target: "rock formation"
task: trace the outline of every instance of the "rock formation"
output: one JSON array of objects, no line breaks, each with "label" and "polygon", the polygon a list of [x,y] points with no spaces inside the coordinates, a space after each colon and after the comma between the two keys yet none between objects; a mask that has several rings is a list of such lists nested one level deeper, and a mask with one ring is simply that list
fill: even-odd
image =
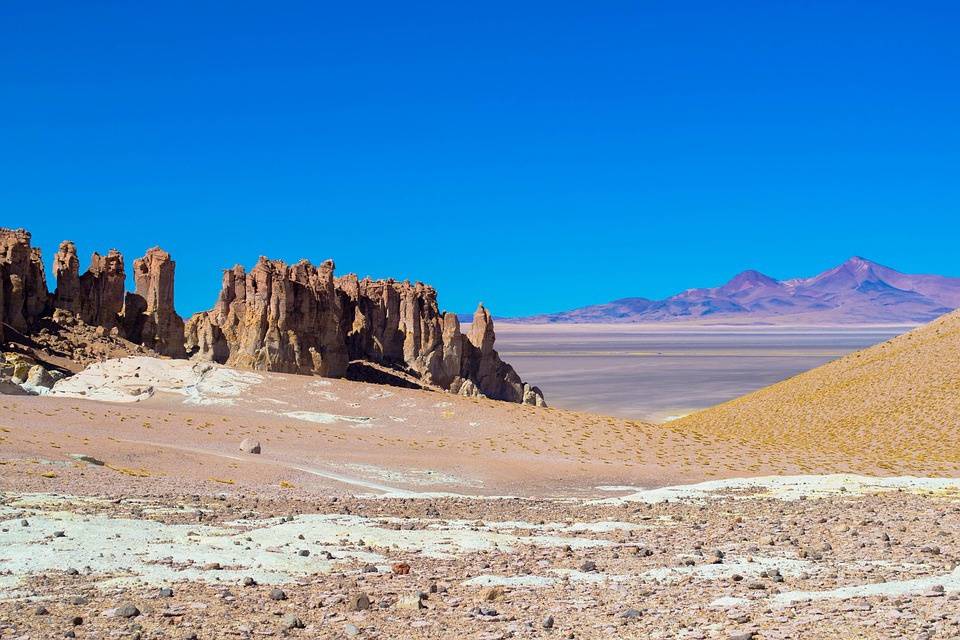
[{"label": "rock formation", "polygon": [[186,357],[183,342],[183,322],[173,309],[173,284],[174,264],[167,253],[159,249],[151,249],[144,258],[134,263],[137,293],[126,295],[123,255],[112,249],[105,256],[94,252],[88,270],[80,275],[76,246],[70,241],[62,242],[54,258],[55,292],[48,293],[40,251],[30,246],[31,235],[25,230],[0,229],[0,341],[4,338],[4,325],[31,338],[33,348],[46,348],[51,354],[77,362],[87,362],[122,350],[134,351],[137,344],[163,356]]},{"label": "rock formation", "polygon": [[444,322],[436,301],[436,292],[432,287],[419,283],[398,282],[391,280],[359,280],[352,274],[336,280],[343,311],[343,323],[347,331],[346,339],[351,360],[365,360],[405,369],[421,378],[425,383],[447,389],[459,373],[459,358],[454,363],[444,359]]},{"label": "rock formation", "polygon": [[339,377],[346,373],[348,362],[347,351],[340,325],[340,304],[334,286],[332,260],[315,267],[305,260],[291,266],[262,257],[248,275],[240,265],[225,272],[220,295],[214,310],[193,316],[187,324],[187,346],[200,357],[240,368]]},{"label": "rock formation", "polygon": [[508,364],[502,361],[494,348],[495,336],[492,317],[482,303],[475,312],[470,331],[463,343],[464,350],[461,362],[461,379],[473,382],[481,394],[491,398],[540,406],[546,406],[542,394],[538,388],[523,382],[513,368]]},{"label": "rock formation", "polygon": [[419,379],[423,384],[461,394],[544,406],[542,394],[535,388],[522,382],[512,367],[502,362],[493,347],[494,333],[489,313],[481,305],[470,337],[463,335],[456,315],[439,311],[435,289],[424,284],[383,280],[359,279],[353,274],[333,279],[334,264],[329,260],[317,268],[304,260],[292,267],[262,258],[249,275],[239,266],[225,272],[221,292],[214,310],[196,315],[187,322],[187,348],[198,357],[237,367],[273,371],[343,376],[349,361],[365,361],[398,369]]},{"label": "rock formation", "polygon": [[85,324],[109,330],[120,325],[125,293],[125,276],[123,256],[116,250],[111,249],[105,257],[96,252],[92,255],[90,267],[80,278],[80,303],[79,317]]},{"label": "rock formation", "polygon": [[52,308],[68,312],[88,325],[108,329],[116,327],[120,322],[124,304],[124,294],[125,278],[123,256],[114,249],[104,256],[94,252],[89,269],[82,275],[79,274],[79,261],[74,243],[64,240],[54,258],[54,275],[56,279],[56,288],[51,300]]},{"label": "rock formation", "polygon": [[440,312],[435,289],[422,283],[364,279],[351,275],[335,279],[332,260],[315,266],[305,260],[292,265],[262,257],[248,275],[240,265],[224,273],[219,298],[213,310],[194,315],[186,325],[174,309],[175,263],[167,252],[155,247],[133,263],[135,292],[125,293],[124,257],[117,251],[93,255],[89,269],[81,275],[75,244],[63,241],[54,259],[55,292],[48,293],[40,251],[30,246],[31,235],[23,230],[0,229],[0,340],[4,340],[6,327],[29,338],[21,348],[36,355],[42,353],[83,365],[95,360],[138,351],[182,359],[188,355],[238,368],[335,377],[346,376],[351,361],[370,362],[385,379],[446,390],[457,394],[545,406],[540,390],[523,382],[511,366],[503,362],[494,348],[495,337],[491,315],[480,305],[468,335],[463,335],[456,314]]},{"label": "rock formation", "polygon": [[18,332],[25,333],[42,315],[46,309],[49,297],[40,250],[30,246],[31,234],[23,229],[13,230],[0,228],[0,340],[4,337],[4,324]]},{"label": "rock formation", "polygon": [[53,299],[54,309],[61,309],[77,315],[81,313],[81,303],[82,299],[79,269],[79,261],[74,243],[69,241],[65,241],[60,244],[59,249],[54,258],[54,275],[56,282],[56,287]]},{"label": "rock formation", "polygon": [[129,340],[153,350],[160,354],[176,358],[186,357],[184,346],[184,321],[176,314],[174,304],[174,283],[175,263],[167,252],[155,247],[147,251],[145,256],[134,261],[135,292],[126,294],[123,311],[124,333]]}]

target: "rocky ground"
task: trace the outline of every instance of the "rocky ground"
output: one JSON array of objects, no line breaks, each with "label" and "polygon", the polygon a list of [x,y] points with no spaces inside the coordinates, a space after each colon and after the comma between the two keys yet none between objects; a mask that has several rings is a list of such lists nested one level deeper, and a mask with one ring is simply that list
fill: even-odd
[{"label": "rocky ground", "polygon": [[237,491],[188,495],[159,495],[149,499],[104,496],[83,498],[7,491],[0,509],[0,553],[4,567],[0,582],[0,638],[252,638],[257,637],[350,638],[535,638],[712,638],[955,637],[960,631],[957,492],[914,487],[880,492],[841,491],[818,494],[807,483],[796,500],[757,490],[660,501],[661,494],[613,492],[605,501],[441,498],[265,498]]}]

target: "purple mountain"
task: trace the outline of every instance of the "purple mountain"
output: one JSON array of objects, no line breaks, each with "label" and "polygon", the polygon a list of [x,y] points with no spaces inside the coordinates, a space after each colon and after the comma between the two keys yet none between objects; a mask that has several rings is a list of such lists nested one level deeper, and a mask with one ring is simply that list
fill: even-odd
[{"label": "purple mountain", "polygon": [[960,279],[934,275],[908,275],[859,257],[853,257],[837,267],[813,277],[780,281],[753,270],[744,271],[720,287],[691,289],[665,299],[626,298],[563,312],[511,319],[507,322],[540,323],[643,323],[685,321],[702,323],[827,325],[834,324],[917,324],[927,322],[960,306]]}]

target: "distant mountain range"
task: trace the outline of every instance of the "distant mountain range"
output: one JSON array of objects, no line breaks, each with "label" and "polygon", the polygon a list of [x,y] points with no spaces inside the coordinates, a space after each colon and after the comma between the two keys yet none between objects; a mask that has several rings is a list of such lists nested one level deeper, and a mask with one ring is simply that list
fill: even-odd
[{"label": "distant mountain range", "polygon": [[927,322],[949,311],[960,308],[960,279],[934,275],[915,275],[905,274],[860,257],[853,257],[836,267],[810,278],[778,280],[753,270],[744,271],[720,287],[691,289],[665,299],[627,298],[562,312],[517,318],[504,318],[502,322],[531,323],[651,323],[684,321],[705,324],[792,324],[815,325],[846,324],[917,324]]}]

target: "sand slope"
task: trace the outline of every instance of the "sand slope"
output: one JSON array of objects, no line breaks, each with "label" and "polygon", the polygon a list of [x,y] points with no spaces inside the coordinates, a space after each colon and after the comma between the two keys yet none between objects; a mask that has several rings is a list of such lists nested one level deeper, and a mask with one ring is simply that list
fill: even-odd
[{"label": "sand slope", "polygon": [[[311,492],[335,490],[366,493],[443,492],[475,495],[592,495],[597,485],[651,486],[745,475],[745,461],[757,460],[757,450],[749,445],[707,441],[671,428],[608,417],[364,383],[284,374],[239,372],[219,365],[142,357],[131,357],[96,363],[77,375],[58,383],[49,394],[39,397],[0,396],[0,462],[8,482],[0,478],[0,488],[42,489],[54,479],[43,477],[48,471],[80,493],[90,483],[119,492],[133,491],[142,495],[160,487],[208,485],[212,490],[232,485],[262,491],[284,487]],[[801,471],[794,463],[775,461],[756,472],[788,473]],[[88,454],[106,462],[101,468],[78,467],[72,454]],[[243,454],[238,447],[244,438],[261,441],[262,455]]]},{"label": "sand slope", "polygon": [[953,312],[913,331],[737,399],[691,415],[674,423],[680,429],[719,440],[749,442],[816,468],[827,459],[847,459],[850,469],[954,474],[960,458],[960,312]]}]

